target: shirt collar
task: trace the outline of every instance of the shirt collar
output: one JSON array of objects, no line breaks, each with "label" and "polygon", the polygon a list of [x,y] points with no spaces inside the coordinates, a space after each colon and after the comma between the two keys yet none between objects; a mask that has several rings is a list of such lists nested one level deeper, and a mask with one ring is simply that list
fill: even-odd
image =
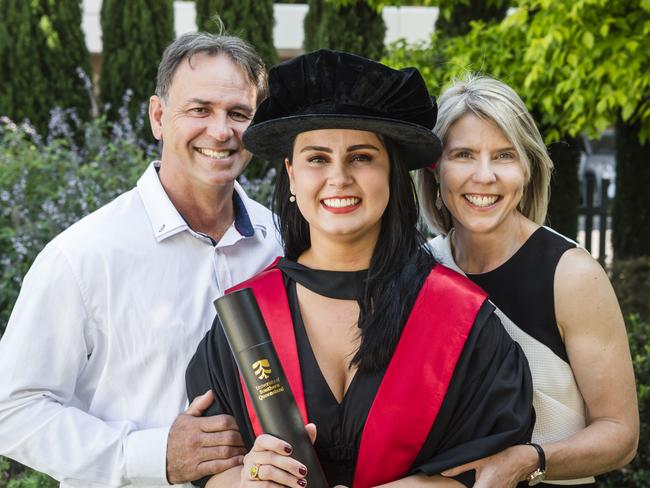
[{"label": "shirt collar", "polygon": [[254,234],[254,229],[248,212],[242,198],[238,192],[234,190],[233,195],[234,221],[235,229],[244,237],[252,237]]},{"label": "shirt collar", "polygon": [[[188,224],[171,202],[160,181],[157,170],[160,166],[160,161],[153,161],[137,182],[137,189],[141,198],[156,238],[159,242],[178,233],[189,229]],[[239,183],[235,181],[233,195],[234,215],[234,226],[237,232],[244,238],[252,237],[257,228],[265,234],[269,231],[266,218],[259,207],[261,206],[249,198]]]},{"label": "shirt collar", "polygon": [[189,228],[186,222],[174,206],[165,191],[159,179],[157,170],[160,166],[160,161],[154,161],[149,166],[137,182],[137,189],[141,198],[152,227],[155,236],[158,242]]},{"label": "shirt collar", "polygon": [[248,197],[245,191],[238,181],[234,181],[234,187],[233,200],[235,216],[235,220],[234,224],[237,231],[244,237],[253,237],[255,230],[261,231],[264,237],[270,232],[269,225],[273,226],[272,221],[269,217],[269,211],[262,205]]}]

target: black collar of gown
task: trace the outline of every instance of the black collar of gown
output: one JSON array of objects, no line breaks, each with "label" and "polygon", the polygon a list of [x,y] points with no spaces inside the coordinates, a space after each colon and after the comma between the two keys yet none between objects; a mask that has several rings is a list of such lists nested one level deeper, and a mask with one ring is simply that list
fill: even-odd
[{"label": "black collar of gown", "polygon": [[337,271],[312,269],[283,257],[276,266],[291,279],[307,288],[313,292],[329,298],[347,300],[356,300],[361,304],[365,291],[366,281],[368,274],[368,270],[354,271]]}]

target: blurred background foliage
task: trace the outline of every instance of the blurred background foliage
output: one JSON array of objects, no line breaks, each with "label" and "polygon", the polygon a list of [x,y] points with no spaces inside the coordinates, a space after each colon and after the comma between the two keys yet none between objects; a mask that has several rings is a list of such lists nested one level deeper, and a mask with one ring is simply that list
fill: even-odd
[{"label": "blurred background foliage", "polygon": [[274,25],[273,12],[273,2],[269,0],[239,0],[235,2],[227,0],[195,0],[197,17],[196,22],[198,29],[202,31],[221,33],[222,26],[226,27],[229,34],[237,36],[249,42],[255,47],[267,66],[271,66],[277,63],[278,57],[273,41],[273,29]]},{"label": "blurred background foliage", "polygon": [[[576,237],[579,194],[577,169],[583,135],[592,137],[611,127],[616,132],[617,188],[612,209],[614,258],[608,269],[626,319],[636,375],[641,416],[641,440],[637,457],[627,468],[600,478],[601,487],[650,487],[650,192],[645,188],[650,181],[650,49],[650,0],[305,0],[280,3],[309,3],[304,25],[304,48],[310,50],[323,47],[343,49],[387,62],[394,67],[417,66],[435,95],[455,78],[473,71],[496,77],[512,85],[532,111],[547,141],[555,166],[548,223],[567,236]],[[163,49],[173,38],[173,0],[103,0],[101,13],[104,53],[98,84],[91,83],[89,57],[81,28],[81,0],[0,0],[0,313],[1,336],[25,273],[44,244],[72,223],[133,186],[148,162],[159,153],[149,133],[145,104],[154,90],[156,69]],[[215,13],[223,19],[227,31],[251,41],[270,65],[278,59],[273,43],[273,1],[196,0],[197,24],[206,30],[216,31]],[[381,13],[386,5],[436,5],[440,11],[431,40],[415,45],[401,41],[384,46],[385,25]],[[0,457],[0,487],[54,487],[51,479]],[[266,161],[254,161],[240,180],[250,194],[262,202],[269,203],[275,169]]]}]

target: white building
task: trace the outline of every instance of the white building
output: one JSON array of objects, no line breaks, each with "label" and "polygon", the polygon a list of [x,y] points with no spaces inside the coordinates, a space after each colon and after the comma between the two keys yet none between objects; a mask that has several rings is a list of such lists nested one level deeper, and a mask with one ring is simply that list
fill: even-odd
[{"label": "white building", "polygon": [[[385,42],[390,43],[402,38],[410,42],[426,41],[431,37],[438,14],[438,8],[413,6],[395,7],[389,7],[383,8],[383,17],[387,27]],[[274,4],[275,24],[274,29],[274,43],[279,55],[280,59],[287,59],[302,53],[303,35],[303,21],[308,9],[306,4],[281,4]],[[94,69],[96,73],[101,59],[102,43],[100,20],[101,0],[83,0],[83,6],[84,12],[82,24],[86,39],[87,46],[92,56]],[[196,30],[196,15],[194,2],[188,1],[174,1],[174,19],[176,36]]]}]

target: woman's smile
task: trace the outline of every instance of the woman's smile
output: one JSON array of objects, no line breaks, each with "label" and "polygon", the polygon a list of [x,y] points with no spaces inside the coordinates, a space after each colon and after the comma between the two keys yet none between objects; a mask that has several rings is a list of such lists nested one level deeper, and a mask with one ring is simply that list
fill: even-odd
[{"label": "woman's smile", "polygon": [[339,214],[342,213],[349,213],[354,211],[360,207],[362,199],[354,196],[343,196],[339,197],[333,197],[321,199],[322,206],[328,211]]},{"label": "woman's smile", "polygon": [[484,209],[492,207],[502,198],[498,195],[484,194],[473,193],[469,193],[463,195],[470,205],[477,208]]}]

